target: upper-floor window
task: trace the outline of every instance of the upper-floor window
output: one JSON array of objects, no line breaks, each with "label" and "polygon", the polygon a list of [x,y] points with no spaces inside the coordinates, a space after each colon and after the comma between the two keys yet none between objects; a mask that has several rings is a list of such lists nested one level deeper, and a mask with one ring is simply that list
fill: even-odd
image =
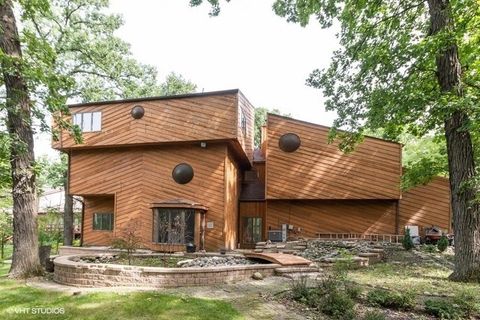
[{"label": "upper-floor window", "polygon": [[78,125],[82,131],[83,132],[90,132],[101,131],[101,112],[83,112],[81,113],[77,113],[73,114],[73,123],[74,125]]},{"label": "upper-floor window", "polygon": [[247,121],[246,116],[243,110],[241,108],[240,111],[240,127],[244,136],[246,135],[247,127]]}]

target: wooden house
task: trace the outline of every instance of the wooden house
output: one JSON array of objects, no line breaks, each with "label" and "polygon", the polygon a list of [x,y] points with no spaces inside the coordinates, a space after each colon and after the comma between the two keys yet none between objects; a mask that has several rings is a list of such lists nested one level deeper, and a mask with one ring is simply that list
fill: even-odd
[{"label": "wooden house", "polygon": [[367,137],[353,153],[343,154],[336,143],[327,143],[328,127],[270,114],[262,133],[262,147],[254,151],[254,108],[239,90],[215,92],[70,105],[71,120],[83,130],[83,143],[77,145],[68,133],[62,132],[53,147],[69,154],[69,193],[84,197],[83,245],[106,245],[130,228],[141,236],[145,248],[156,250],[183,250],[186,243],[194,243],[198,249],[213,250],[224,248],[251,247],[255,242],[267,239],[283,228],[288,237],[316,237],[325,234],[349,233],[360,234],[399,234],[408,223],[423,226],[436,225],[446,230],[450,230],[449,184],[441,178],[403,194],[400,189],[401,165],[401,144]]}]

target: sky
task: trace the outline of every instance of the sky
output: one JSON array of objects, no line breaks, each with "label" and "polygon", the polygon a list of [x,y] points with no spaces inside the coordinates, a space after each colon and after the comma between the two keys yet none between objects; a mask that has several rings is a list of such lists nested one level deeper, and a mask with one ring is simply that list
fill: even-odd
[{"label": "sky", "polygon": [[[229,3],[223,2],[221,15],[217,17],[208,17],[209,7],[207,3],[199,7],[189,7],[189,0],[111,0],[110,8],[111,12],[122,15],[125,24],[118,30],[117,35],[130,44],[133,55],[139,62],[153,65],[157,68],[159,80],[163,80],[168,73],[173,72],[179,73],[197,85],[199,92],[239,88],[255,107],[275,108],[298,119],[325,125],[331,125],[336,113],[324,111],[322,94],[320,90],[306,86],[305,81],[311,71],[327,67],[333,51],[339,46],[335,34],[338,30],[330,29],[322,30],[317,22],[313,20],[307,27],[303,28],[297,24],[287,23],[285,19],[275,15],[271,7],[274,0],[233,0]],[[55,158],[55,153],[50,147],[50,136],[44,135],[36,137],[36,156],[44,154]]]}]

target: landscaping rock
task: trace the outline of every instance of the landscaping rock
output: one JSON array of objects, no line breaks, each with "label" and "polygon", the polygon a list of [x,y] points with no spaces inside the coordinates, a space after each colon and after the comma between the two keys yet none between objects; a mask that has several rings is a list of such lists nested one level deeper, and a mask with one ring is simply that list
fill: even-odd
[{"label": "landscaping rock", "polygon": [[257,280],[262,280],[264,279],[263,275],[259,272],[255,272],[254,274],[253,272],[252,279]]},{"label": "landscaping rock", "polygon": [[190,263],[194,260],[192,259],[185,259],[187,260],[182,260],[178,262],[177,261],[177,266],[179,267],[183,267],[183,265]]},{"label": "landscaping rock", "polygon": [[254,264],[254,262],[248,259],[242,257],[228,256],[215,256],[211,257],[202,257],[196,258],[182,264],[181,267],[185,268],[186,267],[202,267],[223,266],[241,265],[250,264]]}]

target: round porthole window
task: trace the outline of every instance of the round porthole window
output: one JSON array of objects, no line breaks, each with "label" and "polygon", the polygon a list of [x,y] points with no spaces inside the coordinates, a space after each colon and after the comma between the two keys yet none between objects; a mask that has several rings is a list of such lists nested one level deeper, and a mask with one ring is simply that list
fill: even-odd
[{"label": "round porthole window", "polygon": [[194,175],[194,173],[193,169],[189,164],[185,163],[180,163],[173,169],[172,173],[172,177],[174,181],[180,184],[185,184],[189,182],[193,179]]},{"label": "round porthole window", "polygon": [[141,119],[144,115],[145,112],[143,107],[139,105],[137,105],[133,107],[131,111],[131,116],[135,119]]},{"label": "round porthole window", "polygon": [[279,140],[279,147],[282,151],[287,152],[293,152],[297,150],[300,147],[301,143],[300,137],[297,134],[293,133],[286,133],[281,136]]}]

